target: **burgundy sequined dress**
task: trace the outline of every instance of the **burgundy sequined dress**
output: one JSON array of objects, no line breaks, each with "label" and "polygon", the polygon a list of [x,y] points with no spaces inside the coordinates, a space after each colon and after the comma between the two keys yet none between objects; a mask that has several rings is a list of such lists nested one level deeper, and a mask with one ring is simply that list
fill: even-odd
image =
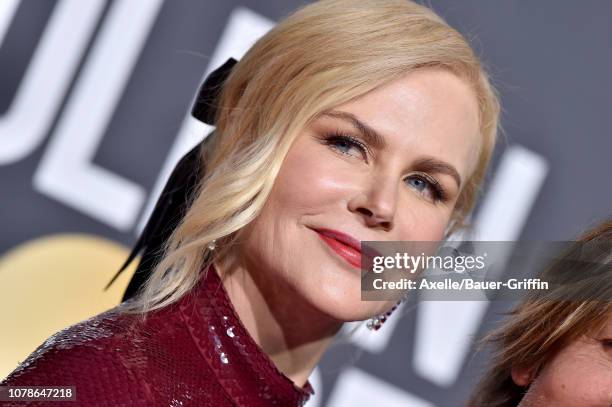
[{"label": "burgundy sequined dress", "polygon": [[[314,392],[308,381],[303,388],[297,386],[275,366],[269,357],[255,342],[239,319],[215,269],[212,265],[208,272],[189,293],[174,304],[152,312],[143,324],[135,314],[119,314],[116,310],[108,311],[56,333],[46,341],[0,384],[15,386],[23,385],[76,386],[76,401],[29,402],[28,405],[79,406],[302,406]],[[3,405],[26,405],[24,402]]]}]

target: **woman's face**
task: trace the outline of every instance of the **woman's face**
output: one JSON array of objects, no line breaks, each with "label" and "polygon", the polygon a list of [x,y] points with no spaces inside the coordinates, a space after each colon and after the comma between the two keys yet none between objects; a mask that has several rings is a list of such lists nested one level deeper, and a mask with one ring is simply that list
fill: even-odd
[{"label": "woman's face", "polygon": [[[519,405],[521,407],[551,406],[564,407],[608,407],[612,405],[612,315],[610,315],[604,327],[598,332],[593,335],[586,335],[574,341],[560,351],[538,374],[529,387],[528,391]],[[518,385],[526,385],[530,382],[526,377],[527,372],[514,372],[513,376]]]},{"label": "woman's face", "polygon": [[243,230],[242,255],[248,262],[250,271],[265,274],[267,280],[283,287],[281,295],[300,296],[322,313],[342,321],[363,320],[390,308],[391,302],[360,301],[361,272],[347,259],[358,258],[360,253],[333,238],[322,235],[323,230],[339,232],[357,241],[441,240],[459,195],[476,166],[480,142],[477,102],[473,90],[461,79],[447,71],[428,68],[409,73],[400,79],[377,89],[358,99],[321,114],[301,132],[292,145],[278,175],[268,200],[259,217]]}]

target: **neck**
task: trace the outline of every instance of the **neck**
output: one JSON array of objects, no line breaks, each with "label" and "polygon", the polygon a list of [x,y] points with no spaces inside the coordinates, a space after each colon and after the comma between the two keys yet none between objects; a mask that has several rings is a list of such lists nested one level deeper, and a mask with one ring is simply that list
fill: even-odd
[{"label": "neck", "polygon": [[304,300],[293,290],[278,279],[271,278],[264,273],[249,269],[234,259],[215,264],[229,298],[244,326],[255,341],[271,359],[279,370],[293,381],[298,387],[303,387],[325,351],[342,325],[342,322],[325,315]]}]

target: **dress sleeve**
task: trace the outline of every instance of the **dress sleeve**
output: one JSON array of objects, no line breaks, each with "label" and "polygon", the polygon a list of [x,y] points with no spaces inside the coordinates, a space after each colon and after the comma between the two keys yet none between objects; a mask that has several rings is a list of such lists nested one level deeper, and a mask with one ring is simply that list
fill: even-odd
[{"label": "dress sleeve", "polygon": [[53,335],[37,348],[34,352],[0,383],[3,386],[75,386],[76,401],[18,402],[11,405],[20,406],[28,405],[35,406],[43,405],[62,406],[146,406],[154,405],[150,391],[137,369],[126,362],[126,342],[108,327],[108,323],[104,324],[89,320],[68,328]]}]

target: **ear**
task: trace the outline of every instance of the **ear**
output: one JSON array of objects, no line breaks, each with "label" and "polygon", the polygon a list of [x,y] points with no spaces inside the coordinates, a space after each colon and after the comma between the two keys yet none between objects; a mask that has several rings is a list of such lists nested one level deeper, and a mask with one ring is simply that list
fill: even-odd
[{"label": "ear", "polygon": [[515,384],[522,387],[525,387],[530,385],[534,377],[535,368],[531,367],[512,367],[511,372],[511,376]]}]

